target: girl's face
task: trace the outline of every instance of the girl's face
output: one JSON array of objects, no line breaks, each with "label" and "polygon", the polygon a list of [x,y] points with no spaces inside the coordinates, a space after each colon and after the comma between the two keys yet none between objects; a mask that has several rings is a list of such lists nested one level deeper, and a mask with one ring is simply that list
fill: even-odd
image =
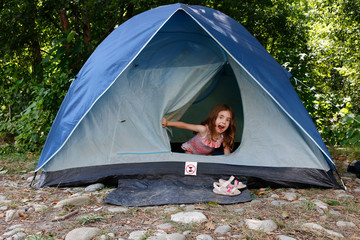
[{"label": "girl's face", "polygon": [[231,115],[230,111],[226,110],[224,110],[219,112],[217,117],[215,123],[216,132],[220,134],[226,131],[228,128],[230,124],[231,120]]}]

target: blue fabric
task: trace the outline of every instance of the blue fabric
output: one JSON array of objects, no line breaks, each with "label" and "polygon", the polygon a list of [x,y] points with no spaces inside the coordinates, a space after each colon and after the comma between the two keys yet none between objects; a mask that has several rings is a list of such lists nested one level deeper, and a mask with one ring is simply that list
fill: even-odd
[{"label": "blue fabric", "polygon": [[183,6],[183,8],[199,22],[204,28],[208,30],[213,37],[219,41],[222,45],[257,81],[279,104],[300,126],[305,132],[311,136],[325,155],[332,169],[335,170],[331,157],[322,139],[311,118],[291,84],[289,80],[291,74],[283,68],[243,26],[231,18],[218,11],[204,7],[196,6]]},{"label": "blue fabric", "polygon": [[38,163],[37,170],[41,169],[63,146],[81,120],[98,100],[111,86],[115,80],[170,17],[177,11],[182,9],[186,12],[210,34],[238,63],[242,65],[257,82],[284,110],[316,143],[325,155],[330,166],[334,169],[331,158],[321,137],[307,112],[289,81],[290,74],[279,64],[274,59],[248,31],[239,23],[220,12],[209,8],[198,6],[190,6],[182,4],[174,4],[156,8],[135,16],[114,30],[97,48],[85,64],[70,87],[51,128]]}]

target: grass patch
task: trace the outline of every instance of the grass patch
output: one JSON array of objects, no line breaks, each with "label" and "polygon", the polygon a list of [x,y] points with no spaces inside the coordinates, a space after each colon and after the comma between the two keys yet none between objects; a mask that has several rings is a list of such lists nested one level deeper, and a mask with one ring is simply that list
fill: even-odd
[{"label": "grass patch", "polygon": [[303,206],[306,211],[311,212],[315,211],[316,209],[316,204],[315,204],[311,201],[310,200],[306,200],[305,202],[304,200]]},{"label": "grass patch", "polygon": [[28,172],[35,170],[38,161],[39,155],[31,153],[7,153],[5,154],[1,154],[0,157],[0,161],[3,165],[3,166],[0,171],[5,171],[7,175],[8,174],[20,174]]},{"label": "grass patch", "polygon": [[340,204],[340,202],[333,200],[325,200],[324,202],[331,206],[339,206]]},{"label": "grass patch", "polygon": [[27,235],[26,240],[54,240],[54,238],[52,236],[48,235],[43,235],[42,233],[38,233],[38,234],[30,236],[28,236]]},{"label": "grass patch", "polygon": [[84,215],[78,218],[78,222],[79,222],[83,225],[85,225],[89,223],[100,221],[104,222],[106,221],[104,217],[102,215],[88,214],[89,215]]}]

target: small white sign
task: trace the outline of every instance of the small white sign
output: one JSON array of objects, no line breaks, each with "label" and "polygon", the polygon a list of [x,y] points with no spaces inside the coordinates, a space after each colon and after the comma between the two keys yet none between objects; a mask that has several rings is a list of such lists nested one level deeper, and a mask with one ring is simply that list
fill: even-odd
[{"label": "small white sign", "polygon": [[197,173],[197,162],[186,162],[185,165],[185,175],[194,175],[194,177]]}]

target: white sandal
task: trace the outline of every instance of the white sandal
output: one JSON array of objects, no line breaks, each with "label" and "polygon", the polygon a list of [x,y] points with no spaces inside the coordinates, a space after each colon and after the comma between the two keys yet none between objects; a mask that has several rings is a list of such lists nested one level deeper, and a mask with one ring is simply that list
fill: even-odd
[{"label": "white sandal", "polygon": [[[226,187],[231,186],[238,189],[242,189],[247,187],[246,185],[234,178],[236,177],[232,176],[227,181],[222,179],[219,179],[219,182],[222,187]],[[231,183],[234,179],[234,184],[231,184]]]},{"label": "white sandal", "polygon": [[238,189],[231,186],[225,187],[223,187],[220,183],[216,182],[214,182],[213,185],[214,187],[213,192],[216,194],[228,196],[235,196],[240,194],[241,193]]}]

